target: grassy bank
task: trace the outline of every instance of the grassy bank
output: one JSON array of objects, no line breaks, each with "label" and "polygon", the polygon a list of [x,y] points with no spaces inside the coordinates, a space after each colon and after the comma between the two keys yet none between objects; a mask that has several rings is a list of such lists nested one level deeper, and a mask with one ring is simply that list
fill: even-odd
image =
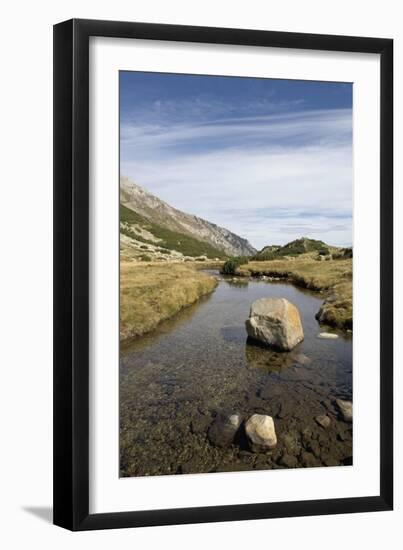
[{"label": "grassy bank", "polygon": [[250,262],[241,269],[245,274],[246,269],[253,275],[264,275],[283,278],[299,286],[316,291],[325,292],[325,300],[317,315],[318,321],[338,328],[347,329],[352,329],[352,259],[328,261],[319,262],[308,255],[289,260],[279,260]]},{"label": "grassy bank", "polygon": [[197,301],[200,297],[213,291],[217,283],[215,279],[202,272],[198,271],[190,265],[169,263],[165,264],[139,263],[131,261],[121,261],[120,268],[120,340],[124,341],[146,333],[152,330],[162,321],[171,317],[183,308]]}]

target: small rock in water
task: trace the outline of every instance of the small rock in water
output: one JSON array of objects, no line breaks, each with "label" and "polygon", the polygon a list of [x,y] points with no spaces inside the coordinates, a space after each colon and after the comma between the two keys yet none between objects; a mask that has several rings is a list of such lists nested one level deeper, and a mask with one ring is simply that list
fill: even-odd
[{"label": "small rock in water", "polygon": [[298,459],[294,456],[288,454],[284,454],[280,460],[279,463],[284,466],[288,468],[296,468],[298,465]]},{"label": "small rock in water", "polygon": [[302,441],[305,445],[306,444],[312,439],[313,433],[311,428],[307,427],[302,432]]},{"label": "small rock in water", "polygon": [[301,454],[301,458],[302,464],[306,467],[314,467],[319,465],[318,461],[312,453],[308,452],[302,452]]},{"label": "small rock in water", "polygon": [[273,419],[271,416],[258,414],[253,414],[247,421],[245,425],[245,431],[253,449],[255,447],[262,449],[273,449],[277,444],[277,439]]},{"label": "small rock in water", "polygon": [[323,332],[319,334],[318,333],[318,338],[325,339],[337,339],[338,337],[338,335],[333,333]]},{"label": "small rock in water", "polygon": [[214,445],[218,447],[228,447],[232,443],[239,428],[242,422],[242,418],[240,414],[235,413],[230,415],[218,415],[211,425],[208,431],[208,440]]},{"label": "small rock in water", "polygon": [[321,454],[321,448],[319,443],[315,440],[312,440],[305,445],[306,450],[312,453],[317,458],[319,458]]},{"label": "small rock in water", "polygon": [[315,418],[315,419],[317,423],[325,429],[329,427],[331,423],[331,419],[326,415],[320,415]]},{"label": "small rock in water", "polygon": [[342,415],[343,419],[347,422],[351,422],[353,417],[352,403],[353,402],[344,400],[338,399],[336,399],[336,403]]},{"label": "small rock in water", "polygon": [[291,432],[293,433],[288,433],[284,434],[283,438],[283,442],[287,452],[287,455],[295,455],[299,454],[301,446],[300,445],[296,432]]},{"label": "small rock in water", "polygon": [[311,364],[312,362],[312,361],[309,357],[302,353],[300,353],[295,356],[295,362],[300,364],[301,365],[305,366]]}]

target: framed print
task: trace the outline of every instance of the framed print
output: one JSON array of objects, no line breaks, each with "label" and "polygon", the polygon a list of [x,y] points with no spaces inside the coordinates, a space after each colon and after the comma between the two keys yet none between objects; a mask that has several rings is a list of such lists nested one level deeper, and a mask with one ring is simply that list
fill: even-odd
[{"label": "framed print", "polygon": [[393,43],[391,39],[351,37],[72,19],[54,26],[54,524],[73,530],[82,530],[390,510],[393,504]]}]

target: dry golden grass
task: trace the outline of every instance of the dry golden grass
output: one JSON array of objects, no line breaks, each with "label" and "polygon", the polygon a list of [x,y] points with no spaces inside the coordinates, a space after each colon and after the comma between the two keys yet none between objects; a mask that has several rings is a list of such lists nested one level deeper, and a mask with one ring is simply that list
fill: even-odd
[{"label": "dry golden grass", "polygon": [[318,314],[318,321],[341,328],[352,328],[352,259],[324,261],[317,261],[310,255],[303,255],[292,260],[276,260],[260,262],[250,262],[244,267],[254,275],[265,275],[282,277],[299,286],[313,290],[326,292],[326,299]]},{"label": "dry golden grass", "polygon": [[120,267],[120,337],[121,341],[141,335],[152,330],[162,321],[169,318],[185,307],[197,301],[200,297],[213,291],[217,283],[216,279],[185,264],[165,263],[147,263],[121,260]]}]

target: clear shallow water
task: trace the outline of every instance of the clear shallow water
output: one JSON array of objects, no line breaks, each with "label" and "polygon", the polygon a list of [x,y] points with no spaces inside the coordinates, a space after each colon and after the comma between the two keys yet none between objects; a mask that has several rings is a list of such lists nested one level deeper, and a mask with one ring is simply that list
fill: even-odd
[{"label": "clear shallow water", "polygon": [[[352,339],[342,332],[336,340],[317,339],[318,333],[324,330],[314,318],[323,300],[320,295],[305,291],[288,284],[253,280],[245,284],[222,279],[214,293],[181,312],[174,319],[164,322],[157,330],[121,349],[120,374],[120,420],[121,424],[120,459],[122,476],[147,475],[278,468],[296,466],[331,466],[351,463],[351,426],[340,419],[334,403],[334,397],[352,399]],[[284,297],[296,305],[301,313],[305,339],[290,353],[275,352],[258,346],[248,341],[244,324],[252,302],[260,297]],[[269,453],[252,453],[243,437],[227,448],[220,448],[210,444],[207,430],[217,414],[235,412],[247,416],[254,413],[269,414],[274,417],[279,442],[276,450]],[[332,420],[330,428],[324,429],[317,424],[315,416],[326,413]]]}]

